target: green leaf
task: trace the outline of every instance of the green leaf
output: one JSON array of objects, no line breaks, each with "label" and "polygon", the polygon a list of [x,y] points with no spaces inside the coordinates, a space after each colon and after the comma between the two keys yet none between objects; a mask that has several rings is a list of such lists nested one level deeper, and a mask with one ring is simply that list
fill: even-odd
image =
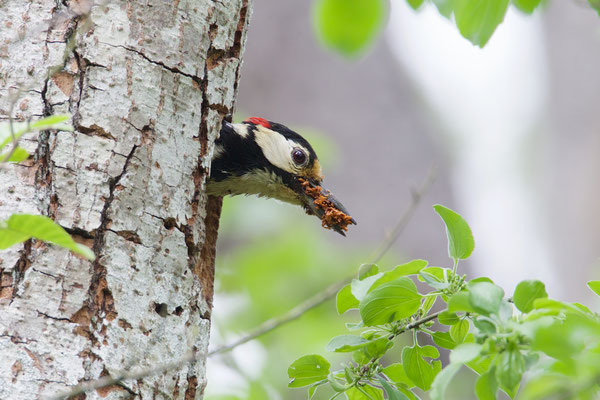
[{"label": "green leaf", "polygon": [[500,287],[488,282],[480,282],[469,286],[469,302],[471,305],[478,313],[489,314],[497,313],[505,293]]},{"label": "green leaf", "polygon": [[470,325],[468,319],[463,319],[451,327],[449,332],[451,337],[455,343],[459,344],[463,342],[469,331]]},{"label": "green leaf", "polygon": [[495,359],[496,353],[491,356],[481,356],[477,357],[473,360],[465,364],[467,366],[478,374],[480,375],[490,370],[490,367]]},{"label": "green leaf", "polygon": [[379,273],[379,267],[375,264],[361,264],[359,268],[358,275],[358,280],[362,280],[368,277],[375,275]]},{"label": "green leaf", "polygon": [[546,298],[535,299],[533,305],[536,310],[544,309],[545,310],[552,310],[560,312],[565,312],[574,310],[571,304],[557,300]]},{"label": "green leaf", "polygon": [[437,8],[439,13],[443,16],[449,19],[453,12],[455,0],[431,0],[433,3]]},{"label": "green leaf", "polygon": [[373,358],[379,358],[393,346],[394,342],[390,340],[386,337],[383,337],[378,339],[370,341],[369,343],[362,347],[359,351],[361,351],[369,360]]},{"label": "green leaf", "polygon": [[0,249],[5,249],[17,243],[33,238],[47,242],[66,248],[83,256],[93,261],[95,257],[91,249],[83,245],[76,243],[65,230],[51,219],[47,217],[38,215],[20,214],[14,214],[4,221],[0,221]]},{"label": "green leaf", "polygon": [[459,370],[462,364],[457,364],[451,363],[444,368],[435,378],[432,384],[431,389],[430,395],[432,400],[441,400],[445,399],[444,394],[445,390],[452,381],[455,375]]},{"label": "green leaf", "polygon": [[344,392],[350,388],[352,384],[348,383],[343,383],[338,380],[332,372],[331,371],[327,378],[328,381],[332,389],[336,391],[337,392]]},{"label": "green leaf", "polygon": [[4,153],[0,154],[0,161],[5,162],[10,162],[17,163],[26,160],[30,156],[28,152],[23,148],[19,146],[18,145],[7,160],[6,158],[10,153],[12,149],[8,148]]},{"label": "green leaf", "polygon": [[433,276],[439,280],[441,282],[446,280],[445,275],[447,272],[452,270],[448,268],[437,267],[433,266],[432,267],[428,267],[423,269],[421,272],[425,272]]},{"label": "green leaf", "polygon": [[407,397],[411,400],[420,400],[422,399],[409,389],[404,386],[399,386],[396,388],[400,391]]},{"label": "green leaf", "polygon": [[450,354],[450,359],[451,363],[462,364],[468,363],[478,357],[481,352],[483,347],[481,344],[473,343],[463,343],[455,348]]},{"label": "green leaf", "polygon": [[368,292],[371,287],[379,278],[383,276],[383,273],[377,273],[377,274],[370,276],[364,278],[360,280],[354,278],[351,283],[351,293],[358,301],[362,301]]},{"label": "green leaf", "polygon": [[454,5],[454,13],[456,24],[462,36],[468,39],[473,44],[480,47],[484,47],[494,32],[497,27],[503,21],[510,0],[487,0],[483,1],[463,0],[455,0]]},{"label": "green leaf", "polygon": [[525,355],[524,354],[525,365],[525,369],[526,371],[530,369],[535,366],[538,362],[540,358],[540,354],[536,352],[532,351],[531,352]]},{"label": "green leaf", "polygon": [[456,313],[452,312],[444,311],[438,317],[438,322],[441,324],[450,326],[455,324],[459,322],[461,320],[460,319]]},{"label": "green leaf", "polygon": [[468,282],[470,286],[471,285],[476,283],[483,282],[494,283],[490,278],[486,277],[479,277],[473,279]]},{"label": "green leaf", "polygon": [[383,284],[394,280],[404,276],[416,274],[421,270],[427,266],[427,261],[421,260],[413,260],[409,262],[398,266],[397,266],[392,270],[386,272],[374,283],[370,287],[369,291],[373,290]]},{"label": "green leaf", "polygon": [[477,396],[479,400],[496,400],[497,396],[496,395],[498,389],[498,385],[495,378],[495,369],[491,369],[490,371],[480,375],[476,382],[475,387],[475,391]]},{"label": "green leaf", "polygon": [[419,353],[420,353],[422,357],[432,358],[434,359],[439,357],[440,356],[439,351],[437,348],[431,345],[427,345],[425,346],[419,347]]},{"label": "green leaf", "polygon": [[453,340],[448,332],[435,332],[432,336],[434,343],[438,346],[447,349],[452,349],[456,347],[457,345]]},{"label": "green leaf", "polygon": [[513,5],[521,11],[525,13],[530,14],[540,5],[541,1],[542,0],[512,0]]},{"label": "green leaf", "polygon": [[[555,398],[558,393],[564,392],[565,388],[568,384],[565,380],[566,376],[562,376],[555,374],[542,374],[527,380],[527,384],[519,397],[520,399],[535,400],[543,400]],[[594,397],[589,397],[583,396],[575,398],[568,396],[562,397],[571,400],[577,399],[578,400],[598,400]]]},{"label": "green leaf", "polygon": [[337,294],[336,299],[336,307],[339,314],[342,314],[349,310],[354,308],[358,308],[359,302],[352,294],[351,290],[351,286],[352,285],[348,284],[341,289]]},{"label": "green leaf", "polygon": [[600,327],[598,322],[595,318],[590,316],[571,313],[567,313],[563,321],[555,319],[551,324],[546,324],[536,329],[533,337],[532,346],[533,349],[542,351],[551,357],[566,360],[571,359],[585,348],[586,344],[600,336]]},{"label": "green leaf", "polygon": [[443,290],[449,287],[449,283],[445,282],[437,277],[425,271],[421,271],[420,273],[419,271],[419,278],[430,286],[434,288],[439,290]]},{"label": "green leaf", "polygon": [[576,302],[575,301],[572,305],[582,311],[587,314],[593,314],[593,312],[586,306],[580,303]]},{"label": "green leaf", "polygon": [[407,2],[410,6],[412,8],[415,10],[416,10],[423,4],[424,0],[407,0]]},{"label": "green leaf", "polygon": [[404,347],[402,351],[402,363],[406,374],[411,381],[418,387],[425,391],[429,390],[434,379],[441,366],[438,361],[439,368],[433,365],[423,359],[422,348],[417,345],[413,347]]},{"label": "green leaf", "polygon": [[422,296],[417,292],[417,288],[413,281],[405,277],[403,277],[387,283],[368,293],[366,297],[360,302],[360,313],[363,321],[366,326],[370,326],[384,324],[399,319],[408,317],[414,314],[420,307]]},{"label": "green leaf", "polygon": [[534,301],[539,298],[547,298],[548,296],[545,289],[545,285],[541,281],[535,280],[526,280],[519,283],[516,288],[513,297],[513,301],[518,310],[524,313],[532,311]]},{"label": "green leaf", "polygon": [[497,332],[497,329],[495,323],[490,319],[486,317],[482,316],[481,316],[473,320],[474,326],[478,329],[483,333],[488,334],[492,334]]},{"label": "green leaf", "polygon": [[404,264],[399,265],[394,268],[391,272],[391,276],[397,277],[417,274],[420,271],[427,266],[428,262],[420,259],[415,259],[417,260],[412,260]]},{"label": "green leaf", "polygon": [[329,374],[330,365],[328,361],[319,355],[306,355],[294,361],[288,369],[288,375],[291,379],[291,380],[287,387],[300,387],[309,385],[327,378]]},{"label": "green leaf", "polygon": [[588,0],[589,3],[591,7],[597,11],[599,16],[600,16],[600,0]]},{"label": "green leaf", "polygon": [[368,363],[371,359],[371,357],[370,357],[365,353],[364,348],[362,348],[352,353],[352,358],[355,363],[363,365]]},{"label": "green leaf", "polygon": [[462,216],[452,210],[441,205],[435,205],[434,210],[438,213],[445,223],[448,241],[449,256],[455,260],[468,258],[471,254],[474,248],[474,239],[470,228]]},{"label": "green leaf", "polygon": [[600,281],[591,281],[587,282],[588,287],[596,294],[600,296]]},{"label": "green leaf", "polygon": [[520,352],[516,346],[510,346],[508,349],[500,353],[496,359],[495,366],[496,370],[495,377],[500,387],[510,395],[515,392],[521,380],[522,375],[525,369],[525,364],[524,359]]},{"label": "green leaf", "polygon": [[409,400],[407,396],[400,392],[396,389],[391,386],[387,381],[379,376],[378,375],[378,379],[382,386],[387,396],[387,400]]},{"label": "green leaf", "polygon": [[358,388],[354,387],[351,388],[345,392],[349,400],[383,400],[383,393],[380,389],[367,385],[360,387],[360,391]]},{"label": "green leaf", "polygon": [[73,129],[72,125],[68,122],[72,115],[66,114],[56,114],[41,119],[36,121],[31,122],[30,127],[36,130],[55,129],[59,129],[63,130],[72,131]]},{"label": "green leaf", "polygon": [[502,323],[506,323],[512,318],[513,314],[513,308],[511,304],[506,300],[503,300],[500,305],[498,314]]},{"label": "green leaf", "polygon": [[476,312],[475,308],[472,306],[469,300],[470,296],[468,291],[462,291],[453,295],[450,299],[448,303],[448,311],[452,312],[456,312],[463,311],[472,313]]},{"label": "green leaf", "polygon": [[350,331],[355,331],[364,328],[364,325],[361,320],[357,323],[353,323],[349,322],[345,323],[346,328]]},{"label": "green leaf", "polygon": [[312,400],[315,394],[318,387],[322,384],[326,382],[327,381],[322,381],[314,384],[308,388],[308,400]]},{"label": "green leaf", "polygon": [[422,315],[426,315],[430,310],[433,306],[438,296],[435,295],[431,295],[426,297],[421,308]]},{"label": "green leaf", "polygon": [[386,3],[382,0],[316,0],[314,7],[314,19],[317,35],[325,45],[345,56],[355,56],[364,50],[376,37],[382,29],[386,14]]},{"label": "green leaf", "polygon": [[[70,119],[70,115],[53,115],[36,121],[28,122],[13,122],[13,127],[14,139],[17,140],[23,135],[27,133],[49,129],[54,129],[66,131],[72,131],[74,127],[67,121]],[[1,149],[13,140],[10,128],[10,123],[7,122],[0,124],[0,149]]]},{"label": "green leaf", "polygon": [[327,344],[325,350],[333,352],[350,352],[362,347],[370,342],[369,341],[358,336],[350,335],[340,335],[342,336],[337,336],[331,339],[329,343]]},{"label": "green leaf", "polygon": [[381,371],[390,379],[390,380],[396,384],[403,384],[410,388],[415,386],[413,382],[408,377],[401,363],[396,363],[388,366]]}]

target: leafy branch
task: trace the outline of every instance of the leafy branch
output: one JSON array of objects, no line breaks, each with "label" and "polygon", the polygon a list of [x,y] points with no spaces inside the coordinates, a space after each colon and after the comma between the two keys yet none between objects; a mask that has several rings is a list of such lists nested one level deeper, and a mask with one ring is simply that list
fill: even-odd
[{"label": "leafy branch", "polygon": [[[495,399],[499,389],[513,399],[522,385],[523,374],[530,370],[532,377],[522,390],[522,398],[538,400],[554,396],[561,398],[596,398],[599,393],[600,359],[600,317],[581,304],[548,299],[544,284],[536,280],[526,280],[518,284],[512,296],[506,299],[504,290],[485,277],[468,280],[456,272],[459,261],[468,258],[474,249],[473,235],[466,221],[458,213],[437,204],[434,208],[444,222],[448,238],[448,252],[452,262],[451,267],[428,267],[425,260],[415,260],[381,273],[376,265],[361,268],[356,278],[338,292],[337,307],[340,314],[355,309],[360,314],[360,322],[346,324],[350,334],[333,337],[326,347],[326,351],[352,353],[352,360],[342,364],[340,369],[334,370],[325,358],[316,354],[306,355],[293,362],[288,370],[289,387],[308,387],[308,399],[315,397],[317,388],[327,386],[335,393],[331,399],[343,396],[353,400],[418,399],[415,388],[428,392],[431,400],[441,400],[458,370],[465,366],[479,375],[474,389],[478,398],[484,400]],[[401,348],[401,360],[384,366],[382,359],[395,344],[394,338],[412,331],[412,344]],[[449,363],[442,368],[438,347],[451,350]],[[419,344],[417,332],[431,338],[437,347]],[[420,294],[411,276],[430,287],[429,293]],[[443,311],[429,313],[437,299],[447,305]],[[600,281],[590,281],[587,285],[600,296]],[[435,318],[447,331],[431,326]]]}]

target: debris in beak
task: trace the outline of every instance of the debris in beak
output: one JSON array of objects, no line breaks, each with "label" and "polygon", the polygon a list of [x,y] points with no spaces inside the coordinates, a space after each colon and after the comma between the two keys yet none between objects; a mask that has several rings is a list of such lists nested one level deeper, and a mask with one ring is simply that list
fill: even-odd
[{"label": "debris in beak", "polygon": [[325,190],[321,186],[314,184],[307,180],[302,178],[297,178],[305,194],[310,200],[305,207],[308,213],[313,213],[321,219],[323,228],[332,229],[344,236],[349,224],[356,224],[356,221],[350,216],[345,208],[330,192]]}]

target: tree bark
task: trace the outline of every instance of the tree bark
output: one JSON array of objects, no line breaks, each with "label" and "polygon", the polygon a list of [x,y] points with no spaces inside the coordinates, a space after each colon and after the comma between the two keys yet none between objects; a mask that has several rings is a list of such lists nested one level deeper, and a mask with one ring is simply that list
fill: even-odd
[{"label": "tree bark", "polygon": [[[0,399],[30,399],[54,396],[77,384],[178,360],[190,351],[207,352],[213,291],[214,254],[221,199],[207,197],[204,190],[215,140],[223,118],[233,111],[250,7],[247,0],[106,1],[0,0],[0,115],[5,119],[10,108],[9,90],[21,89],[13,117],[21,120],[66,112],[72,113],[75,132],[45,132],[27,137],[20,143],[35,155],[22,164],[0,166],[0,219],[16,212],[48,215],[96,252],[97,260],[91,263],[65,250],[33,240],[0,253]],[[205,359],[158,375],[114,385],[79,396],[88,399],[154,398],[201,399],[205,383]]]}]

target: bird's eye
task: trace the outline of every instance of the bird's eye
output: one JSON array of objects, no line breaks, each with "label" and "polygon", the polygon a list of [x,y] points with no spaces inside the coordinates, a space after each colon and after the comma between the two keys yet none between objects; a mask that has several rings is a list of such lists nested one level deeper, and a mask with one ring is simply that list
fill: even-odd
[{"label": "bird's eye", "polygon": [[297,165],[302,165],[306,162],[307,158],[306,153],[300,149],[294,149],[292,152],[292,157],[294,161]]}]

